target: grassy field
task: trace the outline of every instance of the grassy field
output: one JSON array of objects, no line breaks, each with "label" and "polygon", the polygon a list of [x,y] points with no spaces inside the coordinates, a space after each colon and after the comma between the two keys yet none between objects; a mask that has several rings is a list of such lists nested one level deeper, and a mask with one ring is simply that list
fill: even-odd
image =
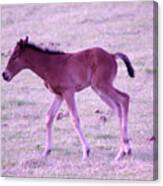
[{"label": "grassy field", "polygon": [[[136,72],[136,78],[130,79],[123,63],[119,62],[118,74],[114,85],[121,90],[128,93],[131,97],[129,117],[129,134],[133,151],[132,157],[126,158],[118,163],[112,162],[119,148],[119,129],[117,116],[107,107],[93,91],[89,88],[77,94],[76,97],[83,131],[91,147],[91,154],[89,160],[82,162],[81,159],[82,153],[80,143],[70,123],[69,117],[65,117],[55,122],[53,129],[53,151],[47,159],[41,159],[41,154],[44,146],[46,126],[45,125],[45,119],[46,113],[53,99],[53,95],[44,87],[42,80],[37,77],[29,71],[25,71],[16,76],[11,83],[1,82],[2,87],[1,112],[2,170],[2,176],[47,177],[114,179],[121,179],[152,180],[154,167],[153,163],[153,147],[155,142],[148,140],[153,134],[153,74],[157,72],[153,67],[153,37],[152,33],[153,27],[152,3],[148,2],[141,3],[137,2],[133,3],[92,3],[62,4],[28,5],[1,6],[2,15],[1,22],[2,26],[1,33],[1,63],[2,71],[5,67],[11,50],[19,39],[28,35],[30,40],[38,44],[42,42],[47,46],[50,42],[54,42],[57,49],[68,51],[76,51],[80,49],[96,46],[100,46],[113,53],[120,51],[126,53],[132,62]],[[59,112],[66,112],[67,110],[64,103]],[[96,113],[97,108],[101,113]],[[105,116],[106,121],[102,120]]]}]

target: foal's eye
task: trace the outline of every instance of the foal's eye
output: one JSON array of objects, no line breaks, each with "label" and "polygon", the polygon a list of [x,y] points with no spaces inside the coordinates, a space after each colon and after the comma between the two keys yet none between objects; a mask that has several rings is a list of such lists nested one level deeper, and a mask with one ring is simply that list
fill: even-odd
[{"label": "foal's eye", "polygon": [[14,56],[13,55],[12,60],[14,60],[18,57],[16,56]]},{"label": "foal's eye", "polygon": [[16,53],[12,56],[12,60],[14,60],[20,56]]}]

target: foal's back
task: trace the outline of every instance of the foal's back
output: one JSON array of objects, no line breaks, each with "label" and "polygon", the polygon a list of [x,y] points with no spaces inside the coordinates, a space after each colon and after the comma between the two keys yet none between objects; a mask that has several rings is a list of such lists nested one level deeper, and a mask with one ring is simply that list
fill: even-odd
[{"label": "foal's back", "polygon": [[64,74],[65,78],[70,80],[77,88],[77,91],[86,87],[90,85],[91,85],[92,81],[102,80],[103,79],[112,80],[114,77],[116,73],[116,66],[114,55],[112,55],[108,53],[104,50],[100,48],[91,48],[93,49],[88,49],[75,53],[71,54],[71,56],[64,65],[63,69],[65,73]]},{"label": "foal's back", "polygon": [[91,85],[104,82],[105,81],[112,81],[116,73],[116,65],[114,56],[108,53],[104,50],[100,48],[90,48],[92,49],[88,49],[74,53],[66,53],[62,56],[58,56],[58,57],[55,56],[51,58],[49,68],[50,73],[48,73],[48,78],[46,83],[53,89],[55,93],[60,93],[60,94],[66,89],[74,89],[74,91],[79,91]]}]

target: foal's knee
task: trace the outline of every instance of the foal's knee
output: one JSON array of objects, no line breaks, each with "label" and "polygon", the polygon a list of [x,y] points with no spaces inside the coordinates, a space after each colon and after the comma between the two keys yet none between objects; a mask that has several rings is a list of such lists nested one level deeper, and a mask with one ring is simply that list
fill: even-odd
[{"label": "foal's knee", "polygon": [[72,120],[72,124],[75,129],[79,129],[80,127],[80,119],[78,118],[73,118]]},{"label": "foal's knee", "polygon": [[53,120],[54,117],[51,115],[47,114],[46,118],[45,121],[46,119],[46,124],[47,128],[51,127]]}]

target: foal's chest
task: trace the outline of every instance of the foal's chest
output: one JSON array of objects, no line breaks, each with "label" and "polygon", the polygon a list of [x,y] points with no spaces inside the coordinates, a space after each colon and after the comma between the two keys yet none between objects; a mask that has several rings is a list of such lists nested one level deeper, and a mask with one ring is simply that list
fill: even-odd
[{"label": "foal's chest", "polygon": [[65,89],[66,88],[60,87],[62,86],[57,86],[57,85],[53,87],[49,84],[46,82],[44,82],[45,87],[52,93],[54,93],[60,95],[62,94]]}]

